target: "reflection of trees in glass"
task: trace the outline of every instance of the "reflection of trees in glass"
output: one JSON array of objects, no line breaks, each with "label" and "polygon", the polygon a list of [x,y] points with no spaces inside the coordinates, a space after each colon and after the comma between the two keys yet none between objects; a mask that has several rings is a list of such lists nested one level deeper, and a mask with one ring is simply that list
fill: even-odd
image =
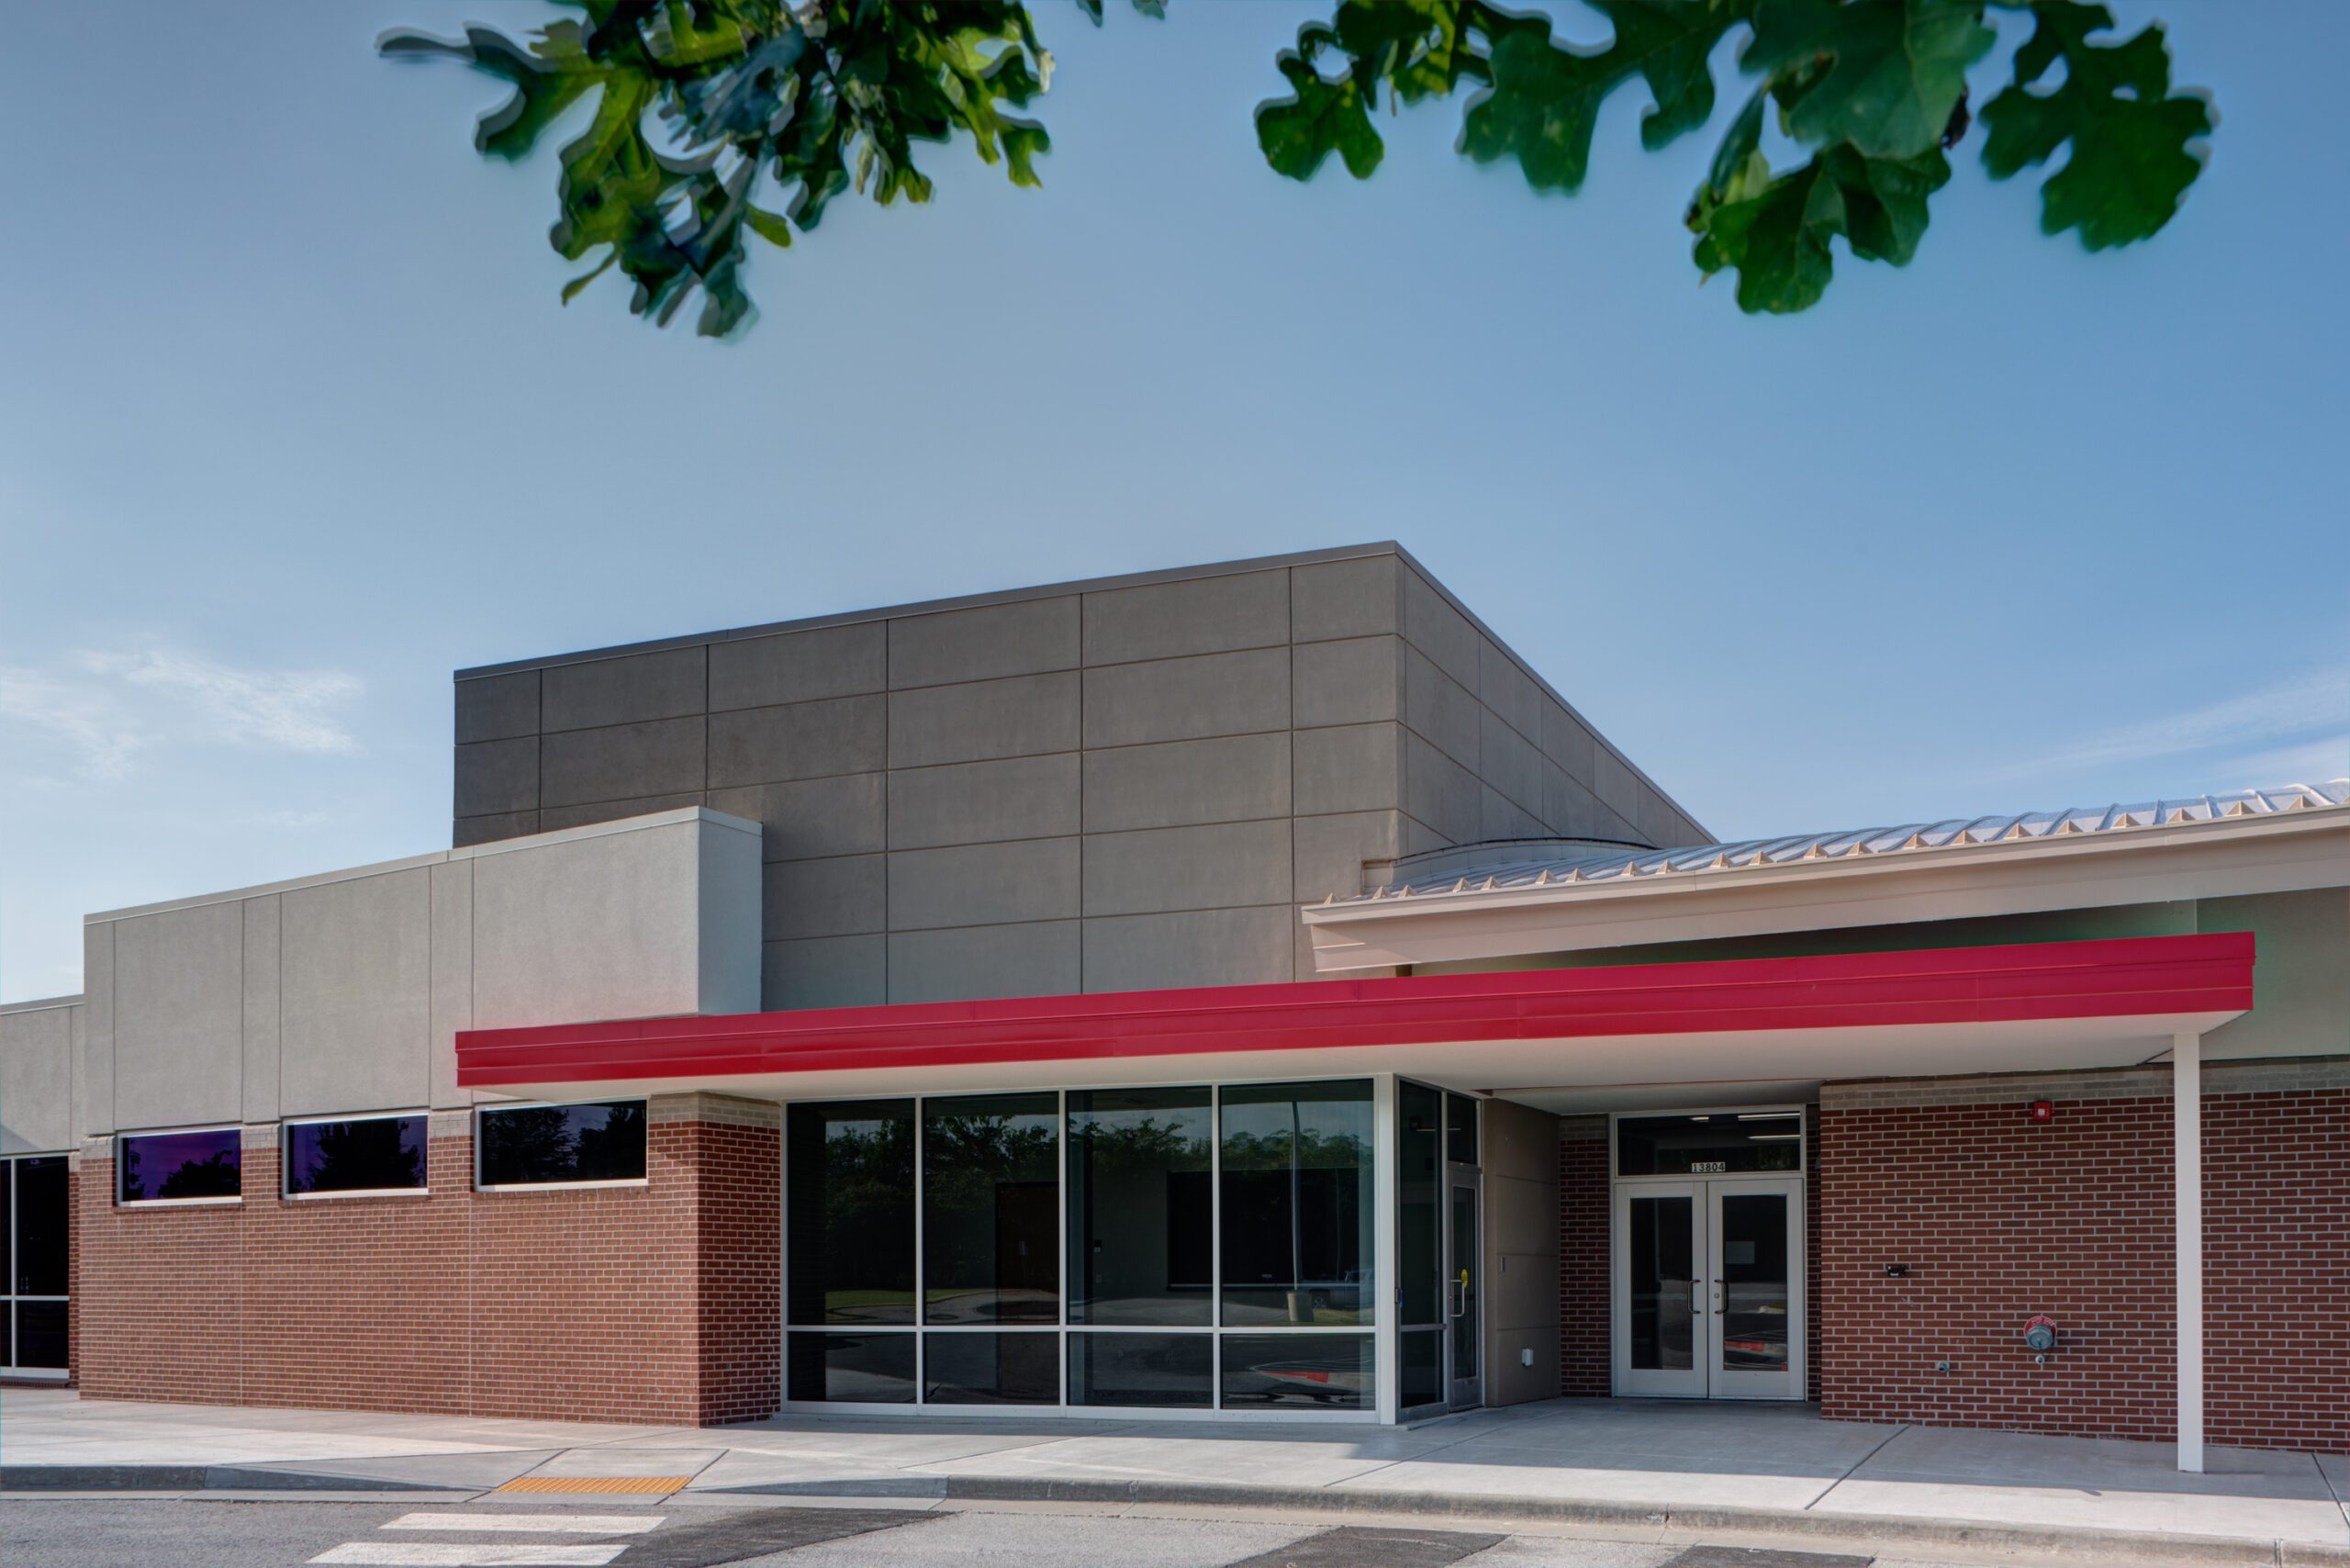
[{"label": "reflection of trees in glass", "polygon": [[600,1126],[588,1121],[577,1126],[575,1139],[576,1180],[624,1180],[643,1177],[646,1172],[646,1109],[642,1102],[627,1102],[606,1106]]},{"label": "reflection of trees in glass", "polygon": [[[1370,1097],[1348,1085],[1300,1085],[1226,1092],[1223,1118],[1222,1228],[1226,1305],[1251,1313],[1274,1313],[1292,1320],[1350,1321],[1368,1308],[1370,1184],[1371,1162]],[[1309,1291],[1310,1302],[1289,1294]]]},{"label": "reflection of trees in glass", "polygon": [[182,1161],[162,1182],[155,1196],[162,1199],[236,1195],[240,1190],[240,1165],[237,1150],[217,1149],[207,1159]]},{"label": "reflection of trees in glass", "polygon": [[996,1096],[925,1106],[923,1148],[926,1285],[933,1321],[1049,1320],[1058,1286],[1057,1100],[1048,1094]]},{"label": "reflection of trees in glass", "polygon": [[138,1201],[146,1197],[144,1181],[140,1171],[140,1156],[137,1144],[124,1139],[118,1146],[119,1180],[121,1183],[119,1196],[122,1201]]},{"label": "reflection of trees in glass", "polygon": [[318,1126],[308,1171],[300,1173],[311,1191],[341,1191],[421,1187],[421,1148],[411,1146],[407,1137],[410,1118],[374,1118]]},{"label": "reflection of trees in glass", "polygon": [[490,1184],[547,1180],[568,1166],[573,1154],[573,1137],[565,1108],[550,1106],[499,1110],[484,1116],[484,1132],[490,1135],[485,1177]]},{"label": "reflection of trees in glass", "polygon": [[1118,1121],[1118,1112],[1072,1116],[1072,1134],[1089,1172],[1101,1177],[1207,1169],[1211,1160],[1205,1107],[1196,1113],[1161,1120],[1147,1112],[1138,1122]]},{"label": "reflection of trees in glass", "polygon": [[[857,1321],[868,1316],[857,1308],[891,1302],[910,1304],[914,1286],[912,1260],[914,1159],[912,1117],[901,1115],[878,1119],[832,1122],[824,1130],[821,1177],[822,1257],[806,1260],[826,1283],[825,1316],[827,1321]],[[874,1319],[903,1321],[902,1313]]]},{"label": "reflection of trees in glass", "polygon": [[1204,1325],[1208,1320],[1206,1292],[1213,1277],[1212,1115],[1206,1089],[1076,1092],[1069,1097],[1069,1281],[1072,1319],[1097,1323]]},{"label": "reflection of trees in glass", "polygon": [[645,1106],[640,1101],[504,1109],[484,1114],[484,1178],[491,1184],[642,1179],[645,1174]]}]

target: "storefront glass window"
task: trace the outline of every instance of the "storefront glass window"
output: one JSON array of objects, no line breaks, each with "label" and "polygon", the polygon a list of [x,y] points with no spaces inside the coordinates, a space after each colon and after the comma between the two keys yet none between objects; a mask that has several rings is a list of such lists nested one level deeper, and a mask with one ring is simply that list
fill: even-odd
[{"label": "storefront glass window", "polygon": [[1205,1087],[1071,1092],[1068,1097],[1070,1316],[1071,1323],[1206,1327],[1211,1321],[1213,1204],[1213,1110],[1210,1092]]},{"label": "storefront glass window", "polygon": [[1400,1321],[1405,1327],[1438,1324],[1443,1271],[1440,1191],[1445,1166],[1444,1132],[1441,1123],[1443,1096],[1439,1091],[1409,1081],[1399,1084],[1397,1094],[1397,1136],[1399,1227]]},{"label": "storefront glass window", "polygon": [[932,1333],[923,1336],[924,1402],[937,1405],[1052,1405],[1059,1403],[1059,1335],[1048,1332]]},{"label": "storefront glass window", "polygon": [[[1287,1407],[1341,1411],[1375,1409],[1373,1084],[1356,1081],[1028,1092],[789,1104],[784,1113],[786,1398],[797,1402],[1181,1409]],[[1436,1239],[1446,1137],[1441,1093],[1413,1088],[1422,1135],[1424,1228]],[[1431,1251],[1421,1293],[1433,1300],[1437,1284]]]},{"label": "storefront glass window", "polygon": [[932,1324],[1055,1323],[1058,1317],[1059,1198],[1057,1094],[1049,1092],[926,1099],[923,1107],[924,1322]]},{"label": "storefront glass window", "polygon": [[1287,1406],[1323,1409],[1363,1409],[1372,1406],[1374,1340],[1368,1334],[1237,1334],[1222,1337],[1222,1396],[1225,1408]]},{"label": "storefront glass window", "polygon": [[1214,1401],[1214,1337],[1206,1334],[1072,1333],[1069,1337],[1069,1397],[1072,1405],[1208,1408]]},{"label": "storefront glass window", "polygon": [[1373,1309],[1371,1085],[1359,1081],[1237,1086],[1222,1096],[1222,1202],[1223,1321],[1225,1325],[1303,1325],[1370,1324]]},{"label": "storefront glass window", "polygon": [[29,1371],[63,1371],[67,1366],[68,1249],[69,1198],[65,1156],[54,1155],[0,1159],[0,1366]]},{"label": "storefront glass window", "polygon": [[915,1338],[912,1333],[864,1335],[852,1333],[795,1332],[788,1335],[786,1394],[790,1400],[870,1403],[913,1403],[916,1395]]},{"label": "storefront glass window", "polygon": [[[914,1321],[915,1262],[915,1102],[904,1099],[791,1105],[787,1117],[788,1316],[796,1325],[910,1325]],[[907,1398],[912,1395],[912,1340],[904,1346]]]}]

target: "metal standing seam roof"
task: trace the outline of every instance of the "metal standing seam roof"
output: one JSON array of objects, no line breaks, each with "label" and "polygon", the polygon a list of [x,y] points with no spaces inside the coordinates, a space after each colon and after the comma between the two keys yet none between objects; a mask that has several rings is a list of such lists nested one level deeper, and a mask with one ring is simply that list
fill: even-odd
[{"label": "metal standing seam roof", "polygon": [[2120,833],[2191,823],[2350,807],[2350,778],[2323,783],[2107,805],[1801,834],[1671,848],[1539,856],[1478,868],[1473,873],[1450,872],[1395,881],[1359,895],[1325,900],[1324,906],[1373,903],[1398,899],[1625,881],[1640,879],[1746,870],[1800,863],[1987,846],[2030,840]]}]

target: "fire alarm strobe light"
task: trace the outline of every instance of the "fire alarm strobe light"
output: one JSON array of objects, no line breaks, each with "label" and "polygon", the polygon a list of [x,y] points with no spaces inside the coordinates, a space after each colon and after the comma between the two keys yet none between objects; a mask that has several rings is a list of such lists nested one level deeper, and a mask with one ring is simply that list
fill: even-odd
[{"label": "fire alarm strobe light", "polygon": [[2029,1108],[2029,1119],[2035,1123],[2047,1123],[2053,1120],[2053,1103],[2045,1100],[2032,1102]]}]

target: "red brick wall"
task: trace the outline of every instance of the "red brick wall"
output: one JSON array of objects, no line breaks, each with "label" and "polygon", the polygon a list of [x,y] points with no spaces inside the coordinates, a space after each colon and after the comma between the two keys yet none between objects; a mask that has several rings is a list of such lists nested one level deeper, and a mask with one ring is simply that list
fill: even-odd
[{"label": "red brick wall", "polygon": [[[1819,1383],[1824,1413],[1833,1417],[2017,1428],[2071,1435],[2166,1439],[2176,1432],[2170,1101],[2165,1070],[1905,1091],[1904,1085],[1830,1086],[1819,1138]],[[2213,1441],[2278,1447],[2338,1446],[2350,1413],[2350,1362],[2341,1303],[2350,1297],[2349,1089],[2258,1090],[2249,1069],[2212,1070],[2206,1092],[2207,1434]],[[2040,1312],[2060,1324],[2059,1352],[2042,1367],[2021,1347],[2023,1322]],[[2025,1110],[2034,1098],[2054,1103],[2053,1122],[2031,1123]],[[1885,1264],[1908,1263],[1908,1278],[1886,1278]]]},{"label": "red brick wall", "polygon": [[76,1381],[90,1395],[688,1425],[757,1418],[778,1403],[778,1142],[771,1110],[689,1098],[652,1102],[644,1186],[520,1193],[474,1192],[470,1136],[437,1136],[431,1141],[428,1196],[287,1201],[279,1195],[276,1148],[245,1148],[241,1204],[140,1209],[113,1204],[111,1160],[85,1159],[76,1176],[75,1276]]},{"label": "red brick wall", "polygon": [[2207,1435],[2213,1441],[2340,1450],[2350,1439],[2350,1087],[2294,1092],[2247,1092],[2206,1099],[2203,1121],[2207,1359],[2205,1390]]},{"label": "red brick wall", "polygon": [[1817,1404],[1821,1397],[1821,1314],[1818,1307],[1821,1286],[1819,1234],[1821,1222],[1819,1163],[1820,1156],[1820,1122],[1818,1105],[1806,1107],[1805,1172],[1804,1201],[1806,1339],[1807,1375],[1805,1398]]},{"label": "red brick wall", "polygon": [[1605,1117],[1572,1119],[1562,1123],[1560,1147],[1561,1240],[1561,1393],[1565,1395],[1606,1396],[1611,1391],[1610,1291],[1610,1184],[1608,1127]]}]

